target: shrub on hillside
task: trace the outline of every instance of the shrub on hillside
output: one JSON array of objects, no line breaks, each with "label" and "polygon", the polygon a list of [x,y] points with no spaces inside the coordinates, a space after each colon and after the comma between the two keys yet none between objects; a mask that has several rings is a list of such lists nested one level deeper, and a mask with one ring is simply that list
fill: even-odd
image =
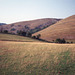
[{"label": "shrub on hillside", "polygon": [[65,42],[68,43],[70,42]]},{"label": "shrub on hillside", "polygon": [[38,39],[40,39],[41,35],[42,34],[39,34],[35,37]]},{"label": "shrub on hillside", "polygon": [[31,37],[33,35],[29,32],[21,31],[17,31],[18,35],[29,37]]},{"label": "shrub on hillside", "polygon": [[26,32],[22,32],[21,34],[22,36],[26,36]]},{"label": "shrub on hillside", "polygon": [[31,37],[33,35],[29,32],[27,32],[26,35],[27,37]]},{"label": "shrub on hillside", "polygon": [[65,39],[63,38],[64,39],[57,38],[55,41],[55,43],[66,43]]},{"label": "shrub on hillside", "polygon": [[71,43],[73,43],[72,40]]},{"label": "shrub on hillside", "polygon": [[8,30],[4,30],[4,33],[8,33]]},{"label": "shrub on hillside", "polygon": [[20,35],[22,34],[22,31],[17,30],[17,34]]},{"label": "shrub on hillside", "polygon": [[32,36],[33,39],[36,39],[36,36]]}]

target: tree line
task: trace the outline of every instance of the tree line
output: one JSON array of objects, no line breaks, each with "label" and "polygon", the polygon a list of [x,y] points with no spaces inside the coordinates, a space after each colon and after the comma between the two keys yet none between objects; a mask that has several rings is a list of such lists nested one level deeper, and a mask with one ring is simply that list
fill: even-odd
[{"label": "tree line", "polygon": [[[28,31],[29,32],[21,31],[17,31],[17,34],[21,36],[29,37],[35,39],[40,39],[41,35],[42,34],[35,35],[37,36],[32,36],[32,33]],[[8,34],[8,30],[5,30],[0,33],[4,33]]]},{"label": "tree line", "polygon": [[[21,36],[29,37],[35,39],[37,39],[43,41],[43,39],[40,39],[41,35],[42,34],[39,34],[32,36],[32,33],[30,32],[21,31],[17,31],[17,34]],[[52,40],[54,44],[55,43],[74,43],[71,41],[72,42],[67,42],[63,37],[63,39],[57,38],[56,40]],[[8,33],[8,30],[3,30],[5,31],[1,32],[2,33]]]},{"label": "tree line", "polygon": [[64,38],[62,39],[58,38],[55,40],[53,40],[53,43],[74,43],[71,41],[72,42],[67,42]]}]

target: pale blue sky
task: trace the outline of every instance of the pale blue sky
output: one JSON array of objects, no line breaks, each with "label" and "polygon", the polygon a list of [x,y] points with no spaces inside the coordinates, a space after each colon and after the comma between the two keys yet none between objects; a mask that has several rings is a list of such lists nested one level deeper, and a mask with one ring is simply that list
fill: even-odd
[{"label": "pale blue sky", "polygon": [[75,15],[75,0],[0,0],[0,24],[1,22],[6,23],[12,23],[20,21],[32,20],[36,19],[45,18],[65,18],[72,15]]}]

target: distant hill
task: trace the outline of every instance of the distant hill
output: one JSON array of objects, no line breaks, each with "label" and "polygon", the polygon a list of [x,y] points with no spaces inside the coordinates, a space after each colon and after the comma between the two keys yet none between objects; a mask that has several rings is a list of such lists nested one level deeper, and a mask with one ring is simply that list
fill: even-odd
[{"label": "distant hill", "polygon": [[43,39],[49,41],[56,40],[54,39],[60,38],[64,38],[68,40],[75,40],[75,15],[71,16],[67,18],[60,21],[53,25],[48,27],[49,28],[45,28],[45,29],[33,34],[34,35],[41,34],[41,39]]},{"label": "distant hill", "polygon": [[6,23],[0,23],[0,27],[2,25],[6,25]]},{"label": "distant hill", "polygon": [[28,32],[28,31],[32,33],[34,33],[43,29],[51,25],[56,23],[58,21],[62,19],[49,18],[43,18],[45,19],[40,19],[28,21],[19,22],[5,25],[6,26],[0,26],[0,29],[1,31],[8,30],[9,33],[18,34],[16,33],[20,31],[24,31]]}]

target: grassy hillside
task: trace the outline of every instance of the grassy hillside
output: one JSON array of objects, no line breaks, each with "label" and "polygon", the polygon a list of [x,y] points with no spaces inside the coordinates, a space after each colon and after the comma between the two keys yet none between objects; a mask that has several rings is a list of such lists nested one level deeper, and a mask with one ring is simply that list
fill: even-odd
[{"label": "grassy hillside", "polygon": [[41,34],[41,38],[46,40],[49,41],[56,40],[54,39],[61,38],[65,38],[67,40],[75,40],[75,15],[74,15],[72,16],[71,16],[67,18],[60,21],[53,25],[48,27],[48,28],[45,29],[33,34],[34,35]]},{"label": "grassy hillside", "polygon": [[16,33],[21,30],[22,31],[30,31],[32,33],[36,32],[49,26],[55,23],[61,19],[48,18],[43,18],[45,19],[40,19],[28,21],[24,21],[10,24],[8,24],[5,26],[0,26],[0,29],[1,31],[8,30],[9,34],[10,33],[18,34]]},{"label": "grassy hillside", "polygon": [[16,41],[20,42],[18,41],[25,42],[41,42],[39,41],[34,39],[28,38],[30,37],[25,37],[17,35],[5,34],[1,34],[0,32],[0,40],[7,41]]},{"label": "grassy hillside", "polygon": [[24,42],[16,42],[0,41],[0,75],[75,75],[75,44],[56,44],[44,43],[34,42],[36,43],[26,42],[28,43]]}]

